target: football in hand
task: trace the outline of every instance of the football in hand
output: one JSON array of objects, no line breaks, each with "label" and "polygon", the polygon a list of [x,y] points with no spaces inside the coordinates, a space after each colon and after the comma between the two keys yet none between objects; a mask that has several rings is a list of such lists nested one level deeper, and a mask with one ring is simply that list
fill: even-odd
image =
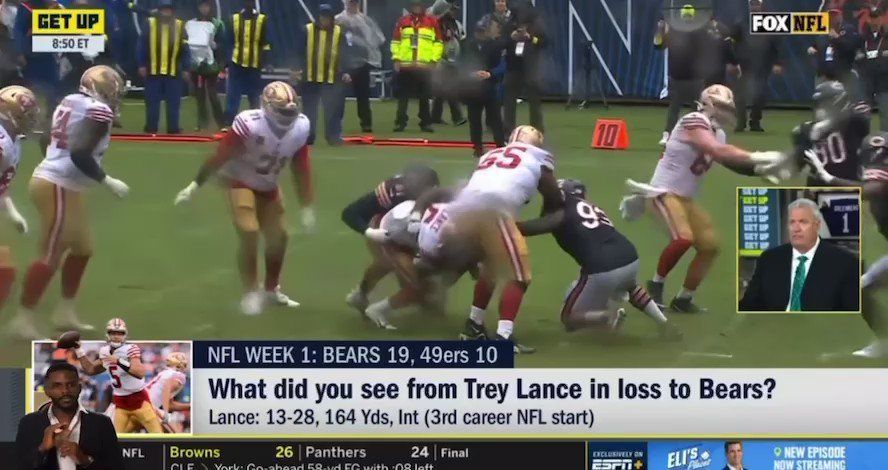
[{"label": "football in hand", "polygon": [[68,349],[73,348],[78,346],[81,336],[78,331],[67,331],[59,336],[57,343],[57,348],[62,349]]}]

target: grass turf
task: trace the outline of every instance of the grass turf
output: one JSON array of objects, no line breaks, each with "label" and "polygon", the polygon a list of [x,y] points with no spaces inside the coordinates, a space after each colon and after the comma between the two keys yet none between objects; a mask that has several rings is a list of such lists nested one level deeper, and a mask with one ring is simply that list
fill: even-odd
[{"label": "grass turf", "polygon": [[[270,309],[256,318],[238,313],[240,290],[235,264],[235,237],[221,191],[210,186],[203,188],[189,206],[173,207],[175,193],[189,182],[212,146],[207,144],[132,143],[113,142],[105,158],[107,172],[131,184],[131,196],[120,202],[102,187],[89,192],[88,201],[95,248],[78,300],[81,317],[101,328],[112,315],[125,318],[134,339],[392,339],[454,338],[461,329],[471,298],[471,283],[465,278],[452,290],[446,317],[429,318],[419,312],[405,311],[392,319],[401,328],[395,332],[376,330],[344,305],[344,295],[358,282],[368,257],[361,239],[338,219],[342,207],[409,162],[423,161],[437,168],[445,184],[470,175],[474,162],[468,150],[346,146],[334,148],[319,143],[312,155],[319,221],[315,234],[302,233],[298,226],[298,207],[290,182],[283,182],[292,234],[282,283],[285,291],[303,304],[298,310]],[[723,253],[698,292],[699,302],[710,310],[700,315],[669,314],[686,335],[680,345],[657,341],[653,323],[633,308],[621,334],[611,336],[585,332],[566,334],[558,322],[563,295],[578,269],[549,236],[532,238],[530,246],[534,278],[518,318],[517,333],[520,340],[538,348],[538,354],[518,357],[517,365],[535,367],[799,367],[880,365],[872,362],[847,359],[820,360],[821,353],[850,351],[870,341],[864,322],[856,315],[785,315],[743,316],[735,314],[735,186],[761,183],[716,166],[707,174],[699,201],[713,216],[722,237]],[[546,105],[547,142],[557,154],[557,176],[583,179],[591,199],[611,214],[619,229],[637,245],[642,261],[642,281],[651,275],[667,237],[649,217],[631,224],[620,220],[617,208],[626,178],[647,181],[662,150],[657,145],[666,111],[660,107],[617,107],[567,111],[560,105]],[[36,254],[37,216],[27,197],[27,180],[40,158],[36,143],[28,141],[12,194],[33,230],[23,238],[7,224],[0,225],[0,240],[11,245],[19,270],[15,293],[1,315],[7,319],[14,311],[23,273]],[[753,150],[787,149],[790,129],[808,114],[796,111],[767,111],[764,123],[767,133],[731,135],[731,141]],[[623,118],[628,122],[632,144],[629,151],[594,151],[588,148],[594,121],[600,117]],[[0,366],[26,366],[30,355],[28,345],[4,338],[0,344]],[[874,261],[886,247],[868,214],[865,219],[864,259]],[[389,101],[373,104],[377,136],[390,136],[394,105]],[[141,130],[144,109],[134,100],[123,107],[124,126],[129,132]],[[667,300],[679,290],[690,255],[685,257],[667,282]],[[39,307],[42,320],[47,318],[59,296],[57,276]],[[466,139],[467,127],[438,126],[433,138]],[[358,130],[353,103],[347,105],[345,132]],[[194,122],[193,102],[183,103],[183,122],[187,130]],[[388,279],[379,286],[374,299],[392,292],[395,284]],[[537,214],[537,201],[525,210],[526,218]],[[407,135],[419,131],[412,118]],[[496,321],[494,300],[489,320]],[[711,354],[733,355],[731,359]]]}]

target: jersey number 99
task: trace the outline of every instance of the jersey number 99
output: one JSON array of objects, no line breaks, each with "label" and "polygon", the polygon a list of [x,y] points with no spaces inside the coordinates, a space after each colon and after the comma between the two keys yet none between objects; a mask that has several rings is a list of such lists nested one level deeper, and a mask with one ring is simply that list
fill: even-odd
[{"label": "jersey number 99", "polygon": [[601,226],[602,224],[613,227],[612,223],[604,211],[597,207],[584,201],[579,201],[576,206],[577,214],[583,219],[582,225],[593,230]]}]

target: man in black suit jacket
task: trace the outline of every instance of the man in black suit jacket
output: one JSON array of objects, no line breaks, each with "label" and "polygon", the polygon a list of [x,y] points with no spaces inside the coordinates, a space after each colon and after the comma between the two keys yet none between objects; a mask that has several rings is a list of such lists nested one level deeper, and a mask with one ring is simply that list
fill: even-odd
[{"label": "man in black suit jacket", "polygon": [[823,222],[817,203],[808,199],[798,199],[789,205],[789,229],[791,242],[765,251],[757,261],[755,271],[739,306],[740,311],[858,311],[860,298],[859,282],[860,270],[858,257],[846,250],[819,240],[818,233]]},{"label": "man in black suit jacket", "polygon": [[20,420],[16,440],[16,461],[18,470],[124,470],[122,455],[112,422],[107,416],[85,410],[78,402],[81,388],[77,369],[65,361],[49,366],[44,379],[44,390],[51,400],[51,404],[25,416]]},{"label": "man in black suit jacket", "polygon": [[743,450],[741,441],[727,441],[724,445],[727,464],[722,470],[747,470],[743,465]]}]

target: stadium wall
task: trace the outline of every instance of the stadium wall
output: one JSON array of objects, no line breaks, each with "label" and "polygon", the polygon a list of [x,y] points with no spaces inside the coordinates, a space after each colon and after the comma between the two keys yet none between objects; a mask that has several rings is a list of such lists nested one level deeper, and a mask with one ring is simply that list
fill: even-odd
[{"label": "stadium wall", "polygon": [[[652,40],[657,21],[662,17],[663,0],[535,0],[535,4],[546,24],[550,38],[550,51],[543,70],[546,95],[559,97],[599,95],[597,81],[587,91],[584,67],[584,54],[588,53],[592,67],[593,80],[600,77],[608,97],[615,98],[658,100],[664,96],[666,54],[653,48]],[[297,54],[296,45],[303,29],[293,25],[302,25],[314,18],[321,0],[258,0],[261,11],[269,15],[271,40],[276,44],[273,53],[276,67],[289,66]],[[810,36],[787,36],[781,50],[785,73],[769,80],[770,101],[790,103],[807,102],[814,85],[814,69],[805,51],[811,40]],[[405,2],[398,0],[363,0],[367,10],[389,37]],[[712,0],[716,17],[728,24],[747,14],[746,0]],[[456,0],[462,5],[461,18],[469,26],[491,10],[490,0]],[[768,4],[771,11],[814,11],[821,2],[811,0],[771,0]],[[242,0],[216,0],[221,16],[226,17],[240,7]],[[195,0],[176,0],[179,16],[186,18],[194,12]],[[137,34],[132,19],[117,22],[126,30],[125,35]],[[158,0],[137,0],[140,6],[152,8]],[[121,0],[107,0],[110,9]],[[337,5],[340,0],[329,0]]]}]

